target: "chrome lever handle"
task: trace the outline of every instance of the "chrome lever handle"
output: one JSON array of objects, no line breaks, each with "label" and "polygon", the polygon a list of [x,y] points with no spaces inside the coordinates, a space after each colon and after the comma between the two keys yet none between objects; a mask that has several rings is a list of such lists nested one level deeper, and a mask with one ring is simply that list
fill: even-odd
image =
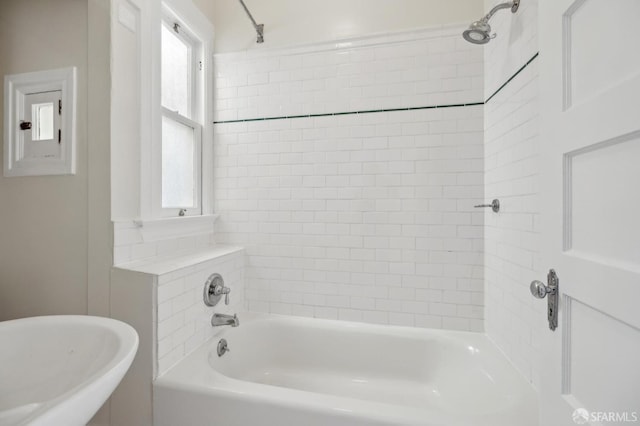
[{"label": "chrome lever handle", "polygon": [[230,291],[230,288],[228,287],[224,287],[221,285],[216,285],[213,289],[213,295],[217,296],[223,294],[228,295]]},{"label": "chrome lever handle", "polygon": [[221,286],[220,285],[216,285],[213,290],[213,294],[214,296],[218,296],[225,295],[225,305],[229,305],[230,298],[229,294],[231,290],[230,288]]},{"label": "chrome lever handle", "polygon": [[500,203],[498,199],[493,199],[495,200],[492,200],[491,204],[484,204],[476,205],[473,207],[478,208],[485,208],[489,207],[492,208],[493,212],[499,212],[500,208]]}]

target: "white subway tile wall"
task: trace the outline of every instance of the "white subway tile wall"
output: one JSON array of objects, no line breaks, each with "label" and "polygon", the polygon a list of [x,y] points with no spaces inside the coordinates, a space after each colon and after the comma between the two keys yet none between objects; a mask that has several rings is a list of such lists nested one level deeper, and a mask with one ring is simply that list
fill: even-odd
[{"label": "white subway tile wall", "polygon": [[[247,248],[246,297],[249,309],[254,311],[389,324],[471,330],[483,330],[483,213],[472,206],[483,201],[483,106],[446,108],[216,124],[215,129],[215,166],[216,240]],[[435,31],[433,38],[420,31],[420,40],[393,41],[391,45],[378,36],[362,46],[324,51],[298,49],[258,58],[249,55],[216,55],[218,120],[464,103],[482,102],[482,53],[461,41],[461,28]]]},{"label": "white subway tile wall", "polygon": [[[222,329],[211,327],[210,320],[213,313],[235,314],[246,310],[244,294],[244,252],[239,249],[225,255],[193,266],[175,270],[169,273],[158,276],[156,321],[157,339],[157,362],[156,369],[157,375],[161,375],[172,366],[212,337]],[[204,284],[211,273],[219,273],[223,278],[227,287],[231,288],[230,305],[224,305],[224,298],[214,307],[207,307],[203,301]]]},{"label": "white subway tile wall", "polygon": [[[485,54],[484,58],[485,70],[484,76],[485,100],[490,96],[501,86],[538,51],[538,41],[537,37],[538,27],[538,0],[522,0],[517,12],[513,14],[508,10],[503,10],[495,14],[490,22],[492,29],[498,36],[485,46]],[[503,0],[485,0],[485,10],[488,11]]]},{"label": "white subway tile wall", "polygon": [[[501,210],[499,214],[485,213],[485,269],[486,289],[485,326],[488,334],[530,382],[537,387],[540,373],[538,334],[545,331],[546,305],[529,294],[529,283],[534,279],[541,279],[547,274],[540,263],[539,176],[538,77],[536,59],[485,105],[485,192],[487,199],[500,198]],[[522,1],[518,14],[497,14],[492,26],[499,36],[487,46],[485,60],[486,86],[491,93],[537,53],[537,0]],[[496,2],[484,2],[487,10]]]},{"label": "white subway tile wall", "polygon": [[272,50],[262,54],[249,52],[215,55],[216,88],[215,93],[215,121],[369,110],[478,102],[483,102],[483,53],[460,38],[462,27],[455,27],[410,32],[403,35],[368,37],[348,42],[310,46],[306,48]]}]

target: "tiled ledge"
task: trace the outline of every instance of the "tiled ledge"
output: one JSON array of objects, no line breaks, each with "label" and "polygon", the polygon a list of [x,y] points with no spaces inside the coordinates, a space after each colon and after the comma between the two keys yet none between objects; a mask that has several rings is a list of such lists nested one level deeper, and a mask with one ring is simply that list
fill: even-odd
[{"label": "tiled ledge", "polygon": [[215,259],[242,252],[244,248],[236,246],[220,245],[216,245],[207,248],[176,253],[169,255],[153,257],[115,266],[119,269],[149,274],[159,276],[163,276],[169,274],[173,275],[167,279],[172,279],[176,278],[175,273],[186,272],[192,267],[196,267],[200,264]]},{"label": "tiled ledge", "polygon": [[[137,357],[141,364],[136,367],[144,379],[140,386],[148,386],[149,382],[220,331],[210,326],[210,319],[213,312],[228,314],[245,311],[244,282],[244,252],[242,247],[226,245],[216,245],[196,250],[181,251],[171,255],[159,256],[120,265],[113,268],[111,274],[111,315],[133,326],[140,334],[140,344]],[[203,285],[212,273],[218,273],[224,278],[225,286],[232,289],[229,305],[221,303],[212,308],[203,303]]]}]

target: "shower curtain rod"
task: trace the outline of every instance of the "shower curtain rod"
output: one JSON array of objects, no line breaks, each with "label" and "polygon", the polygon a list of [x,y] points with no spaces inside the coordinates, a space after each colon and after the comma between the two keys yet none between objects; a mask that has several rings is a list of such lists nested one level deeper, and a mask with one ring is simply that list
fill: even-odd
[{"label": "shower curtain rod", "polygon": [[251,21],[257,33],[257,43],[263,43],[264,41],[264,37],[263,32],[264,28],[264,24],[257,24],[255,20],[245,4],[243,0],[239,0],[247,15]]}]

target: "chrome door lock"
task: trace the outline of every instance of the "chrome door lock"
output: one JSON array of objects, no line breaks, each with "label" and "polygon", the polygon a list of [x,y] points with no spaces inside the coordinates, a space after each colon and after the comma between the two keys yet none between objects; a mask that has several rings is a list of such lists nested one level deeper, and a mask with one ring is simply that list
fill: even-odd
[{"label": "chrome door lock", "polygon": [[548,305],[547,318],[548,316],[549,327],[552,331],[557,328],[559,289],[559,280],[555,271],[552,268],[547,275],[547,285],[540,281],[536,280],[531,282],[530,287],[531,294],[538,299],[542,299],[547,296]]}]

